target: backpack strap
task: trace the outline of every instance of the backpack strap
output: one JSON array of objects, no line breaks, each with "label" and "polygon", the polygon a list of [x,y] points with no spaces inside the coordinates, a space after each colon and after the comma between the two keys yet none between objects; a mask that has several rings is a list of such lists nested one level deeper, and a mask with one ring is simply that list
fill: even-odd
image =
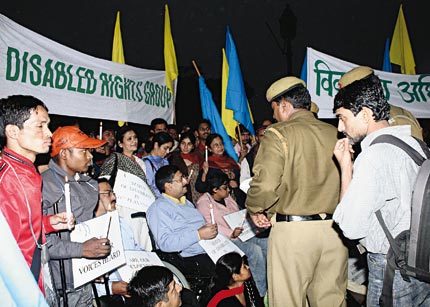
[{"label": "backpack strap", "polygon": [[[370,145],[381,143],[386,143],[391,144],[400,148],[406,152],[414,161],[417,165],[421,166],[425,159],[421,154],[408,144],[393,135],[384,134],[377,137],[372,141]],[[430,159],[430,151],[425,143],[419,139],[415,138],[424,152],[427,158]]]}]

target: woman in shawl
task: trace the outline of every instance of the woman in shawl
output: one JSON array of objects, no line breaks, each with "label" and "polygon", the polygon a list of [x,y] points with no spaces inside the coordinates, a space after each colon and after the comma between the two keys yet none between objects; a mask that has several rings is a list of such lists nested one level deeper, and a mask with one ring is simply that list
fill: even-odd
[{"label": "woman in shawl", "polygon": [[[105,161],[101,167],[100,176],[108,178],[109,182],[114,189],[118,199],[118,203],[117,210],[120,216],[122,216],[131,227],[135,238],[139,245],[146,250],[152,250],[152,248],[147,228],[146,219],[142,218],[132,218],[131,214],[138,212],[145,212],[155,198],[154,193],[147,183],[147,178],[145,172],[145,163],[134,154],[137,150],[138,146],[138,137],[132,127],[128,126],[124,126],[118,131],[117,138],[118,152],[113,152]],[[124,176],[117,176],[119,171],[124,173],[127,176],[134,179],[140,179],[141,186],[147,190],[147,197],[138,199],[139,203],[131,208],[131,206],[125,206],[126,200],[130,194],[114,184],[119,180],[124,180]]]},{"label": "woman in shawl", "polygon": [[172,152],[168,159],[170,164],[177,165],[184,176],[187,176],[189,182],[186,197],[194,204],[196,204],[201,194],[195,189],[195,184],[201,167],[204,159],[202,155],[198,152],[194,150],[195,146],[196,138],[192,132],[186,132],[181,135],[179,142],[179,150]]},{"label": "woman in shawl", "polygon": [[214,133],[209,135],[206,140],[206,144],[208,152],[207,154],[208,158],[203,164],[202,168],[196,181],[195,187],[198,192],[203,193],[209,190],[206,180],[208,173],[215,172],[223,172],[230,178],[229,185],[233,193],[232,197],[236,200],[241,209],[244,209],[246,194],[239,189],[240,169],[239,164],[225,152],[223,140],[219,134]]}]

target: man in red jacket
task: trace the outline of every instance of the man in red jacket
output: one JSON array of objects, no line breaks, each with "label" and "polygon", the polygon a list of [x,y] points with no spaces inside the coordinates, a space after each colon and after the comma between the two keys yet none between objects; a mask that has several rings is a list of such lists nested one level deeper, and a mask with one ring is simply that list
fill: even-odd
[{"label": "man in red jacket", "polygon": [[15,95],[0,100],[0,138],[6,142],[0,157],[0,208],[25,259],[40,287],[43,293],[42,277],[40,273],[41,264],[40,251],[36,246],[45,242],[45,233],[67,228],[67,218],[65,212],[55,215],[43,217],[42,222],[42,197],[41,186],[42,180],[40,175],[33,164],[37,154],[47,153],[51,144],[51,132],[48,127],[50,121],[47,108],[43,102],[34,97]]}]

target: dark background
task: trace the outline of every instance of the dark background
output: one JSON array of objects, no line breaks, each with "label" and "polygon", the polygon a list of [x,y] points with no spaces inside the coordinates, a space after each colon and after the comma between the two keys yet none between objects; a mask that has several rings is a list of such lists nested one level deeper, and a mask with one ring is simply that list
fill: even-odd
[{"label": "dark background", "polygon": [[[121,28],[126,64],[142,68],[164,70],[163,48],[164,4],[168,3],[179,70],[177,101],[177,122],[179,126],[185,123],[195,125],[201,117],[197,75],[190,61],[195,60],[213,94],[215,102],[220,106],[221,71],[222,57],[221,48],[225,47],[226,26],[229,25],[237,48],[248,97],[255,121],[260,122],[266,118],[271,118],[271,110],[265,99],[265,91],[273,81],[287,75],[299,76],[307,46],[349,62],[381,69],[386,37],[391,39],[401,1],[395,0],[361,0],[341,1],[293,0],[289,1],[271,0],[187,0],[167,1],[145,0],[78,0],[69,2],[51,1],[2,1],[0,12],[20,24],[48,38],[89,55],[108,60],[111,56],[114,25],[117,11],[121,11]],[[415,58],[417,73],[430,73],[429,11],[430,0],[403,1],[403,8]],[[98,121],[78,119],[83,125],[97,131]],[[53,116],[54,125],[68,118]]]}]

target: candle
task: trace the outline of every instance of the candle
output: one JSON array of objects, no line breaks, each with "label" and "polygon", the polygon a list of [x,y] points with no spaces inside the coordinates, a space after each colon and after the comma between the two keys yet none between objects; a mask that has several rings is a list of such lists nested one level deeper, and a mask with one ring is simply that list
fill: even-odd
[{"label": "candle", "polygon": [[67,218],[68,228],[70,230],[72,229],[71,220],[72,215],[71,208],[70,188],[70,183],[68,182],[68,178],[69,177],[65,176],[65,181],[64,190],[65,196],[66,214]]},{"label": "candle", "polygon": [[215,220],[214,215],[213,206],[214,205],[210,204],[210,212],[211,220],[212,224],[215,224]]},{"label": "candle", "polygon": [[246,213],[244,213],[243,216],[242,222],[240,227],[243,228],[244,224],[246,220]]},{"label": "candle", "polygon": [[103,125],[102,121],[100,121],[99,132],[99,139],[102,140],[103,138],[102,133],[103,135]]},{"label": "candle", "polygon": [[206,145],[205,146],[205,160],[207,163],[208,159],[208,149]]},{"label": "candle", "polygon": [[192,169],[189,174],[188,178],[191,179],[193,173],[193,169]]}]

